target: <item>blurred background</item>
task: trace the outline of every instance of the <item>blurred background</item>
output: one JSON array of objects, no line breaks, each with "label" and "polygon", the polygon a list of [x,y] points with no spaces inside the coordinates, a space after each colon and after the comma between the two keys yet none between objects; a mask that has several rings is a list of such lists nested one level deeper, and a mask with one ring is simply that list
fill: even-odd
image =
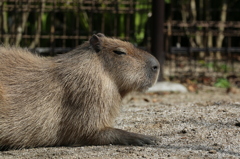
[{"label": "blurred background", "polygon": [[29,48],[32,52],[45,56],[53,56],[60,53],[64,53],[74,48],[90,38],[91,34],[101,32],[108,36],[114,37],[129,41],[135,45],[154,54],[161,63],[162,68],[159,80],[175,81],[186,83],[191,91],[196,91],[195,84],[202,83],[206,85],[230,88],[231,86],[240,87],[240,9],[240,0],[234,0],[229,1],[223,0],[143,0],[0,0],[0,41],[3,45],[20,46],[25,48]]}]

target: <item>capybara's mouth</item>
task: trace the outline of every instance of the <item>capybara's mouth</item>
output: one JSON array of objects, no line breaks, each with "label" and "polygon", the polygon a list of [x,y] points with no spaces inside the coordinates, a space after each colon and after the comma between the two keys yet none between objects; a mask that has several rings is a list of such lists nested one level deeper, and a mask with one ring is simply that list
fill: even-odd
[{"label": "capybara's mouth", "polygon": [[142,86],[139,90],[139,91],[144,92],[148,90],[149,88],[153,86],[153,83],[148,83],[144,85],[142,85]]}]

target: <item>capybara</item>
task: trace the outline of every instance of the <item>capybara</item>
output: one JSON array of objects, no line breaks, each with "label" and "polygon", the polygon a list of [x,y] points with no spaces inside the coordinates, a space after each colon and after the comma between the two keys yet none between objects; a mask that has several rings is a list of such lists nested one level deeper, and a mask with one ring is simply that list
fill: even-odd
[{"label": "capybara", "polygon": [[52,57],[41,57],[33,54],[26,50],[12,47],[0,47],[0,147],[10,149],[28,148],[50,146],[57,146],[106,145],[110,144],[123,145],[137,145],[154,144],[153,137],[133,133],[118,129],[112,127],[115,118],[118,114],[121,105],[121,101],[124,96],[130,92],[135,91],[142,91],[146,90],[156,82],[159,72],[159,62],[150,54],[137,48],[130,43],[113,38],[106,37],[104,34],[99,33],[93,35],[89,40],[70,52]]}]

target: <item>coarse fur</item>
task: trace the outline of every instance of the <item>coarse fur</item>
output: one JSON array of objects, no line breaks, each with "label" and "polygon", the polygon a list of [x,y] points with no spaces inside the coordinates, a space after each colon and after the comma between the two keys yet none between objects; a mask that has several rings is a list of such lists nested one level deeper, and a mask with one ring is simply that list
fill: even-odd
[{"label": "coarse fur", "polygon": [[117,39],[107,37],[100,33],[91,37],[91,39],[68,53],[52,57],[42,57],[35,55],[24,49],[9,47],[0,47],[0,148],[27,148],[47,146],[99,145],[113,144],[128,145],[140,145],[152,143],[152,138],[148,136],[132,133],[112,127],[115,118],[118,114],[120,107],[122,98],[128,93],[132,91],[144,91],[156,82],[159,70],[159,63],[153,56],[146,52],[138,49],[131,44]]}]

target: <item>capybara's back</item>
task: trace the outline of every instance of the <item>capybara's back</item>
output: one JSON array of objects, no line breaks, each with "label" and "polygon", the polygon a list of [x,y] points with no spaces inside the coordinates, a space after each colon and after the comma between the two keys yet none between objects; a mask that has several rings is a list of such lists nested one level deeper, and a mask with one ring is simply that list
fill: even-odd
[{"label": "capybara's back", "polygon": [[68,53],[54,57],[40,57],[20,48],[0,47],[0,148],[27,148],[44,146],[97,145],[115,144],[126,145],[140,145],[152,143],[152,137],[133,133],[118,129],[112,127],[114,119],[117,115],[121,103],[121,99],[128,93],[132,91],[142,91],[147,89],[156,81],[159,70],[159,64],[155,58],[150,54],[136,48],[131,44],[117,39],[109,38],[102,34],[92,35],[91,39],[72,51]]}]

